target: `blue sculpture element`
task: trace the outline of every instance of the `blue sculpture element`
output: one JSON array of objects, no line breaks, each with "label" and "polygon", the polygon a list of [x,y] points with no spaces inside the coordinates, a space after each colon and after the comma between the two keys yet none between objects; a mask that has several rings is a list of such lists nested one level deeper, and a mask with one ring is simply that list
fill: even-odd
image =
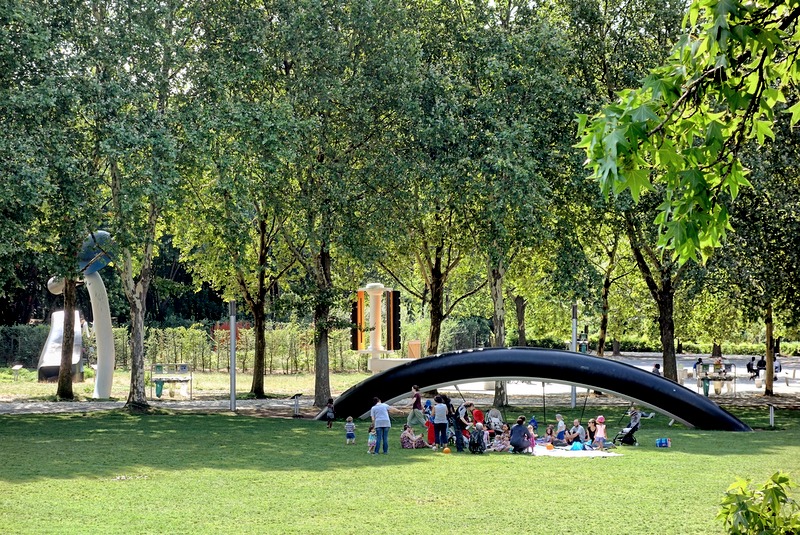
[{"label": "blue sculpture element", "polygon": [[111,260],[105,250],[110,245],[111,241],[110,234],[106,231],[99,230],[94,232],[84,240],[78,258],[78,262],[79,270],[85,275],[89,275],[98,271],[107,266]]},{"label": "blue sculpture element", "polygon": [[[750,427],[708,399],[677,383],[625,363],[583,354],[556,350],[524,348],[491,348],[452,352],[414,360],[371,377],[343,393],[335,402],[336,414],[366,417],[370,409],[374,395],[389,404],[407,397],[410,385],[418,384],[423,391],[468,381],[517,380],[554,382],[601,390],[652,408],[690,427],[706,430],[739,431],[751,431]],[[324,418],[324,410],[316,419]]]}]

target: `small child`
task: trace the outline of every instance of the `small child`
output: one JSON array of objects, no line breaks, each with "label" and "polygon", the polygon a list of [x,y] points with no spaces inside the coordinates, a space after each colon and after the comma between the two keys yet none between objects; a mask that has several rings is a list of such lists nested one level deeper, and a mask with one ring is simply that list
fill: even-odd
[{"label": "small child", "polygon": [[535,455],[535,449],[537,436],[535,430],[533,423],[533,418],[527,427],[531,437],[530,440],[530,446],[526,451],[532,455]]},{"label": "small child", "polygon": [[355,429],[356,427],[353,421],[352,416],[348,416],[346,420],[345,426],[346,438],[346,444],[355,444]]},{"label": "small child", "polygon": [[332,425],[335,418],[334,403],[332,398],[329,398],[327,402],[327,411],[326,415],[327,419],[327,428],[332,430]]},{"label": "small child", "polygon": [[594,445],[602,451],[606,446],[607,439],[605,419],[603,415],[598,415],[595,421],[596,428],[594,440]]},{"label": "small child", "polygon": [[561,441],[565,440],[566,426],[565,422],[563,421],[563,417],[560,413],[555,415],[557,421],[555,433],[556,433],[556,439],[561,440]]},{"label": "small child", "polygon": [[373,454],[375,453],[375,448],[377,441],[377,436],[374,425],[370,425],[368,432],[368,453]]}]

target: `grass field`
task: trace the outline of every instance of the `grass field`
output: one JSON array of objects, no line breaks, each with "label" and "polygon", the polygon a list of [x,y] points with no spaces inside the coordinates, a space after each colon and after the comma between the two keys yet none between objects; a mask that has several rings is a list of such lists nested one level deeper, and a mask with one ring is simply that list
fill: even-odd
[{"label": "grass field", "polygon": [[[722,494],[736,477],[752,478],[759,484],[779,469],[800,480],[800,414],[794,411],[776,410],[776,430],[766,430],[769,416],[765,410],[741,409],[735,413],[758,431],[751,433],[704,432],[669,426],[664,416],[645,421],[638,435],[640,446],[620,449],[624,456],[611,458],[550,458],[497,453],[482,455],[434,453],[428,450],[402,450],[399,446],[400,420],[390,433],[390,455],[366,455],[366,423],[359,422],[357,446],[345,446],[341,421],[330,431],[320,422],[220,414],[207,415],[190,413],[134,415],[122,412],[63,415],[28,415],[0,416],[0,532],[6,534],[81,533],[113,534],[120,533],[367,533],[374,534],[436,532],[581,534],[585,533],[676,534],[724,533],[722,525],[714,520]],[[589,407],[589,413],[604,412],[612,430],[622,415],[624,407]],[[655,448],[657,437],[671,437],[673,448]],[[568,421],[577,415],[565,407],[562,411]]]},{"label": "grass field", "polygon": [[[35,370],[22,370],[18,381],[13,380],[12,370],[0,367],[0,400],[54,400],[57,387],[56,383],[38,383]],[[275,374],[266,376],[264,380],[265,388],[271,396],[286,397],[302,391],[307,395],[314,393],[314,374]],[[193,395],[197,398],[212,398],[225,399],[229,397],[230,379],[228,373],[201,372],[193,374]],[[330,375],[331,390],[334,394],[338,394],[372,375],[363,373],[337,373]],[[118,370],[114,372],[111,394],[111,398],[126,400],[130,386],[130,372]],[[85,400],[91,399],[94,387],[92,378],[80,383],[73,383],[73,392],[76,399]],[[236,378],[237,396],[245,398],[252,385],[252,374],[238,373]],[[147,394],[150,395],[150,387],[147,383]],[[145,379],[150,377],[148,372]]]}]

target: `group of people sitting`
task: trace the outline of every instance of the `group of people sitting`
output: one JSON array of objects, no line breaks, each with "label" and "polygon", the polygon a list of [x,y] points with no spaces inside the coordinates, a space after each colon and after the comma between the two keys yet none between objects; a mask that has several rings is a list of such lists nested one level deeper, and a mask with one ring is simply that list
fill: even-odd
[{"label": "group of people sitting", "polygon": [[[556,414],[556,422],[547,426],[542,436],[538,435],[538,423],[535,416],[529,419],[520,415],[512,426],[505,423],[499,410],[492,408],[485,415],[470,402],[465,402],[456,409],[448,410],[448,418],[446,423],[437,422],[437,408],[448,405],[441,396],[436,396],[436,406],[428,401],[423,411],[427,419],[424,424],[427,429],[427,438],[422,434],[417,435],[410,423],[405,424],[400,439],[402,447],[408,449],[427,448],[436,449],[446,447],[452,442],[458,452],[468,449],[476,453],[491,452],[534,453],[536,444],[549,448],[596,449],[602,450],[615,447],[613,441],[608,437],[604,415],[600,415],[589,419],[585,428],[577,417],[569,430],[561,414]],[[633,434],[638,428],[641,414],[634,405],[630,410],[631,422],[627,429],[629,436],[624,437],[623,443],[635,444]],[[452,436],[442,433],[442,425],[446,425]]]},{"label": "group of people sitting", "polygon": [[[747,362],[746,369],[750,375],[749,378],[751,380],[760,377],[761,372],[766,370],[767,364],[765,357],[763,356],[756,362],[755,357],[751,357],[751,360]],[[774,372],[779,374],[782,370],[782,367],[777,355],[773,356],[774,364]]]}]

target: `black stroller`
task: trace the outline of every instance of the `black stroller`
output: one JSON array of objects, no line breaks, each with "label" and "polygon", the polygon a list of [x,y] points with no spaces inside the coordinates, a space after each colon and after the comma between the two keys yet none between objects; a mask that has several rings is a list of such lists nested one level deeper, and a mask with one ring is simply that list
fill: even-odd
[{"label": "black stroller", "polygon": [[[633,445],[638,446],[638,442],[635,437],[635,432],[639,430],[641,415],[635,407],[633,407],[629,410],[630,422],[628,426],[619,431],[611,442],[616,445]],[[651,415],[647,417],[653,417]]]},{"label": "black stroller", "polygon": [[638,446],[638,442],[633,434],[640,428],[637,423],[634,427],[626,427],[619,431],[613,439],[612,442],[616,445],[622,444],[623,445],[634,445]]}]

